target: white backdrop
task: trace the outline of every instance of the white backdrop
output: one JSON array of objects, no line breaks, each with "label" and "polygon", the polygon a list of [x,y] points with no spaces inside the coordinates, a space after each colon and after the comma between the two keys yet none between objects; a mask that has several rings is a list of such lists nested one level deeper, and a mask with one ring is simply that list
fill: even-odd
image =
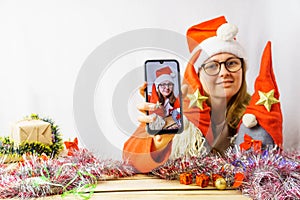
[{"label": "white backdrop", "polygon": [[[72,139],[78,135],[73,116],[73,91],[78,73],[87,57],[100,45],[112,37],[125,32],[143,28],[157,28],[171,30],[184,35],[189,27],[202,21],[222,15],[226,16],[227,20],[239,27],[238,39],[244,46],[248,54],[249,67],[247,80],[250,94],[252,93],[254,81],[258,73],[261,53],[268,39],[272,41],[273,59],[273,67],[281,95],[281,103],[284,120],[284,148],[294,148],[298,146],[300,137],[300,111],[298,104],[300,97],[299,88],[300,84],[298,75],[300,68],[298,51],[300,30],[300,1],[296,0],[283,1],[279,0],[246,0],[242,1],[234,0],[221,1],[217,0],[167,0],[163,1],[157,0],[148,1],[144,0],[112,0],[108,1],[86,0],[52,0],[46,1],[36,0],[20,1],[0,0],[0,86],[1,90],[0,105],[0,136],[10,135],[10,127],[12,123],[31,113],[38,113],[42,116],[51,116],[61,128],[64,139]],[[124,65],[142,65],[145,56],[133,61],[128,59]],[[120,148],[126,137],[112,136],[114,140],[118,140],[117,144]],[[121,157],[121,151],[103,156]]]}]

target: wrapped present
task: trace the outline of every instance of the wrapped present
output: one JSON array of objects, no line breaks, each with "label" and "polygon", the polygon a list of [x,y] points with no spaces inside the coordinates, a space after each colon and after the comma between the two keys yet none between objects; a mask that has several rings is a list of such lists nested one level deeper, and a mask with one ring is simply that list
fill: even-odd
[{"label": "wrapped present", "polygon": [[204,174],[200,174],[196,175],[196,185],[200,186],[202,188],[207,187],[209,184],[210,179],[208,175]]},{"label": "wrapped present", "polygon": [[40,142],[44,144],[48,145],[52,143],[52,133],[51,124],[47,122],[40,120],[33,120],[29,119],[31,120],[24,120],[20,121],[13,125],[12,130],[12,138],[14,141],[16,145],[26,141],[29,142]]},{"label": "wrapped present", "polygon": [[183,184],[187,185],[192,184],[193,180],[192,175],[191,173],[183,173],[181,174],[180,175],[180,183]]}]

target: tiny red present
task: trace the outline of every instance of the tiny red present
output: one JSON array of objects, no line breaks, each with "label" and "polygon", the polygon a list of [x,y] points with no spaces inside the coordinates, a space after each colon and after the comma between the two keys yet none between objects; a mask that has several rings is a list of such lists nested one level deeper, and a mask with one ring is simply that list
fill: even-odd
[{"label": "tiny red present", "polygon": [[209,185],[209,181],[210,179],[208,175],[204,174],[198,174],[196,177],[196,184],[201,187],[203,188],[208,186]]},{"label": "tiny red present", "polygon": [[181,174],[180,175],[180,183],[183,184],[187,185],[192,184],[192,180],[193,182],[192,178],[192,174],[190,173],[183,173]]},{"label": "tiny red present", "polygon": [[219,174],[212,174],[213,187],[214,186],[215,188],[215,181],[219,178],[224,178]]}]

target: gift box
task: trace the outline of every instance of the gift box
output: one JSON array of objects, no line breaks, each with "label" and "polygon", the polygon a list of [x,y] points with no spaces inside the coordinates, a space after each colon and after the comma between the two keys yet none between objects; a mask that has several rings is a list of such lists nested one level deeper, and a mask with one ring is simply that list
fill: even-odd
[{"label": "gift box", "polygon": [[48,145],[52,143],[52,133],[51,124],[47,122],[40,120],[23,120],[18,122],[12,126],[12,132],[11,136],[15,143],[17,145],[21,143],[26,141],[29,142],[40,142],[44,144]]},{"label": "gift box", "polygon": [[210,179],[208,175],[202,174],[198,174],[196,177],[196,185],[197,185],[203,188],[208,186],[209,184]]},{"label": "gift box", "polygon": [[183,184],[187,185],[192,184],[193,180],[192,178],[192,174],[190,173],[184,173],[180,174],[180,183]]}]

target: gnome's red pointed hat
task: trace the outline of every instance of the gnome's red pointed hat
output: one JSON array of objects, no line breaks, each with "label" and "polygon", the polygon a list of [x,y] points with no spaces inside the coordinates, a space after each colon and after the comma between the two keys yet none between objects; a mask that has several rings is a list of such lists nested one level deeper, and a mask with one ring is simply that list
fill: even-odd
[{"label": "gnome's red pointed hat", "polygon": [[209,144],[212,144],[213,140],[213,136],[211,127],[210,122],[211,122],[210,115],[210,108],[206,102],[207,97],[204,96],[205,93],[202,85],[194,68],[194,64],[200,54],[199,50],[191,59],[188,64],[184,74],[183,84],[188,86],[187,96],[183,102],[183,111],[188,120],[192,122],[195,126],[199,128],[208,141]]},{"label": "gnome's red pointed hat", "polygon": [[245,114],[252,114],[256,116],[256,119],[261,127],[265,129],[270,135],[274,141],[274,143],[280,147],[282,147],[283,138],[282,135],[282,114],[279,100],[279,96],[280,96],[272,66],[271,44],[270,40],[266,46],[263,53],[261,61],[260,71],[258,76],[255,82],[255,91],[251,99],[250,103],[246,109]]}]

